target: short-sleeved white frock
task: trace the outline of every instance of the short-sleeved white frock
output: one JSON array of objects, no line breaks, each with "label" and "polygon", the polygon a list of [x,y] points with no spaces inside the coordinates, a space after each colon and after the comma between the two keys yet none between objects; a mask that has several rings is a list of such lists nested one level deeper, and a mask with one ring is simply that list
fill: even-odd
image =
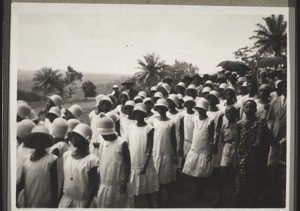
[{"label": "short-sleeved white frock", "polygon": [[100,166],[99,164],[100,172],[100,181],[101,181],[97,197],[95,201],[97,207],[102,208],[128,208],[133,207],[133,197],[130,184],[128,182],[126,192],[122,194],[119,193],[120,188],[124,181],[125,177],[125,163],[122,151],[122,146],[125,141],[123,138],[119,137],[114,141],[105,141],[101,143],[100,150]]},{"label": "short-sleeved white frock", "polygon": [[72,151],[68,151],[63,154],[64,168],[64,174],[63,195],[59,203],[59,207],[72,208],[83,208],[85,204],[88,199],[88,191],[89,183],[88,174],[91,169],[98,166],[99,162],[98,158],[94,154],[90,154],[85,157],[80,159],[76,159],[72,157]]},{"label": "short-sleeved white frock", "polygon": [[59,153],[58,157],[57,158],[57,167],[58,185],[58,195],[60,195],[60,193],[62,190],[64,176],[63,167],[63,155],[67,150],[68,152],[68,144],[64,142],[60,141],[52,146],[49,151],[51,153],[54,149],[58,149]]},{"label": "short-sleeved white frock", "polygon": [[184,121],[184,150],[184,157],[186,157],[191,147],[193,135],[193,131],[194,127],[193,119],[195,115],[196,114],[190,114],[185,111],[184,111],[183,115]]},{"label": "short-sleeved white frock", "polygon": [[128,131],[130,126],[136,122],[136,120],[128,119],[127,117],[125,118],[120,118],[120,133],[121,137],[127,141],[128,139],[128,134],[129,136]]},{"label": "short-sleeved white frock", "polygon": [[210,154],[211,148],[209,137],[209,126],[213,120],[208,117],[204,120],[200,120],[200,119],[195,117],[194,120],[194,124],[193,139],[191,147],[191,149],[187,155],[185,164],[183,168],[183,173],[195,177],[208,177],[211,175],[213,166],[212,161],[209,161],[208,156]]},{"label": "short-sleeved white frock", "polygon": [[24,199],[27,208],[47,208],[52,207],[52,203],[53,203],[52,199],[51,176],[51,169],[53,165],[57,158],[56,156],[52,154],[46,153],[43,157],[36,161],[31,161],[30,156],[25,160],[23,165],[23,169],[25,177]]},{"label": "short-sleeved white frock", "polygon": [[131,171],[130,182],[132,189],[134,195],[139,195],[156,192],[159,188],[159,184],[158,177],[157,173],[154,167],[153,159],[151,157],[149,160],[145,175],[139,175],[140,169],[141,171],[147,158],[146,154],[148,133],[152,130],[152,126],[148,125],[148,124],[142,127],[138,127],[136,123],[130,127],[129,140],[129,147],[131,159]]},{"label": "short-sleeved white frock", "polygon": [[174,154],[173,149],[171,143],[171,130],[174,124],[174,121],[170,120],[170,119],[166,121],[162,121],[157,118],[156,117],[153,121],[154,132],[153,155],[154,166],[158,174],[160,184],[168,184],[176,179],[176,171],[173,158],[174,158]]}]

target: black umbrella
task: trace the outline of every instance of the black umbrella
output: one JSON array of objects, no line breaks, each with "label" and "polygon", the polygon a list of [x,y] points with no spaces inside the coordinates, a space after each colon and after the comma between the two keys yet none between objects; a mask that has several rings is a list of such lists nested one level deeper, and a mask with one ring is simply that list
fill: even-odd
[{"label": "black umbrella", "polygon": [[272,68],[270,67],[278,68],[279,65],[286,65],[286,61],[287,62],[285,57],[281,56],[282,57],[265,57],[260,59],[257,64],[258,68],[264,68],[268,67]]},{"label": "black umbrella", "polygon": [[226,60],[228,61],[223,61],[216,66],[219,66],[226,70],[233,71],[241,72],[241,71],[243,72],[251,70],[251,68],[247,66],[247,65],[242,62],[238,61],[230,61]]}]

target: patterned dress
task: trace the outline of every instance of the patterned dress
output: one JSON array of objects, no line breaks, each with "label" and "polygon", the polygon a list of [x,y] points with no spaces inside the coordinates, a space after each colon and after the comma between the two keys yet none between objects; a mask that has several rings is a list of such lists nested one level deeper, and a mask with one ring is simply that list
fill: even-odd
[{"label": "patterned dress", "polygon": [[242,120],[237,124],[237,130],[239,138],[237,140],[237,148],[236,155],[237,161],[236,165],[237,169],[236,178],[236,195],[240,197],[251,196],[256,196],[257,192],[258,184],[258,178],[257,163],[259,162],[257,154],[257,150],[263,142],[263,134],[265,129],[267,128],[265,119],[258,118],[254,121]]}]

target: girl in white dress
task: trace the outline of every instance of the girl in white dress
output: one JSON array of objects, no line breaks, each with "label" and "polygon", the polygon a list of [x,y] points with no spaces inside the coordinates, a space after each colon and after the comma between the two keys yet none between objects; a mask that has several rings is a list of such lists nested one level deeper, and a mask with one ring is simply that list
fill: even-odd
[{"label": "girl in white dress", "polygon": [[68,123],[65,119],[61,118],[58,118],[53,121],[52,126],[52,135],[54,139],[55,143],[49,150],[49,152],[57,156],[57,162],[58,182],[58,196],[62,193],[63,179],[63,155],[67,150],[68,152],[68,144],[65,138],[67,134],[68,128]]},{"label": "girl in white dress", "polygon": [[117,105],[115,110],[116,112],[120,117],[121,118],[122,118],[126,117],[126,113],[125,115],[121,110],[122,106],[126,105],[125,104],[130,98],[127,92],[125,91],[124,91],[119,95],[119,99],[120,105]]},{"label": "girl in white dress", "polygon": [[145,104],[146,108],[146,114],[147,112],[145,120],[147,124],[153,125],[153,119],[155,118],[155,114],[151,111],[153,111],[154,103],[150,97],[148,97],[144,99],[143,102]]},{"label": "girl in white dress", "polygon": [[57,186],[57,177],[56,156],[52,154],[46,153],[46,148],[52,146],[54,142],[52,137],[49,133],[49,131],[46,127],[42,126],[35,126],[25,140],[25,145],[29,148],[34,149],[34,152],[27,157],[23,164],[22,176],[20,181],[17,185],[17,196],[23,188],[24,190],[23,200],[19,198],[17,204],[18,207],[31,208],[51,208],[57,207]]},{"label": "girl in white dress", "polygon": [[171,191],[170,186],[171,182],[175,180],[176,171],[174,166],[178,164],[177,153],[177,149],[176,145],[177,141],[176,139],[175,124],[171,119],[167,117],[166,113],[168,110],[168,102],[164,99],[159,99],[155,105],[154,109],[161,115],[153,120],[154,133],[153,156],[154,166],[158,174],[159,179],[160,187],[158,194],[158,203],[160,206],[161,200],[161,193],[162,187],[165,187],[167,190],[169,198],[170,198]]},{"label": "girl in white dress", "polygon": [[183,173],[192,176],[195,180],[196,190],[200,191],[204,196],[205,191],[205,187],[207,183],[207,178],[211,176],[213,164],[212,163],[212,145],[214,137],[214,125],[213,120],[208,117],[206,113],[208,109],[209,104],[207,100],[203,98],[196,98],[196,106],[194,107],[197,111],[199,115],[194,117],[194,125],[193,138],[192,142],[191,149],[187,155],[185,164],[183,168]]},{"label": "girl in white dress", "polygon": [[127,140],[128,140],[128,130],[131,124],[135,123],[135,121],[132,115],[132,112],[135,105],[134,101],[130,100],[128,100],[122,108],[121,111],[126,114],[126,117],[120,119],[120,131],[121,137]]},{"label": "girl in white dress", "polygon": [[267,118],[266,117],[269,111],[270,105],[270,100],[271,86],[267,84],[262,84],[259,88],[258,93],[258,97],[260,97],[256,100],[255,101],[257,104],[257,109],[256,113],[257,117],[263,118]]},{"label": "girl in white dress", "polygon": [[178,107],[179,103],[179,99],[176,94],[170,94],[170,95],[167,99],[169,106],[169,111],[167,111],[167,117],[174,121],[175,126],[175,130],[177,143],[176,142],[177,147],[178,165],[177,163],[176,168],[181,168],[183,152],[184,132],[184,127],[182,115],[176,108]]},{"label": "girl in white dress", "polygon": [[115,130],[114,121],[108,117],[104,117],[100,119],[98,126],[99,126],[99,131],[105,141],[100,144],[100,166],[99,164],[100,172],[100,185],[97,197],[95,201],[97,207],[102,208],[128,208],[133,207],[133,198],[129,182],[130,170],[131,166],[130,161],[130,155],[127,142],[122,138],[118,136]]},{"label": "girl in white dress", "polygon": [[59,203],[59,207],[70,208],[87,208],[91,206],[92,201],[96,194],[97,190],[97,168],[99,164],[98,158],[94,154],[90,154],[88,147],[89,145],[89,141],[92,135],[91,129],[87,124],[80,123],[70,132],[68,134],[70,140],[75,148],[75,150],[65,152],[63,156],[64,171],[63,195]]},{"label": "girl in white dress", "polygon": [[184,144],[183,149],[184,159],[186,159],[187,154],[190,150],[192,142],[194,125],[193,122],[193,118],[194,120],[195,113],[193,109],[196,103],[192,97],[186,96],[184,105],[186,108],[186,110],[183,114],[184,132]]},{"label": "girl in white dress", "polygon": [[158,176],[156,172],[152,158],[153,138],[154,131],[153,127],[145,122],[146,112],[146,106],[142,103],[138,103],[140,104],[136,104],[133,112],[133,116],[138,121],[129,127],[129,137],[128,141],[130,154],[131,158],[131,170],[130,185],[131,183],[133,193],[135,196],[144,195],[146,196],[147,203],[149,208],[152,208],[153,206],[151,193],[157,192],[159,189],[159,185]]},{"label": "girl in white dress", "polygon": [[106,95],[103,94],[101,94],[96,96],[96,104],[94,109],[90,112],[88,116],[89,116],[90,124],[93,134],[91,140],[92,143],[93,141],[93,140],[97,139],[97,132],[96,134],[97,128],[97,121],[99,118],[99,103],[101,99]]}]

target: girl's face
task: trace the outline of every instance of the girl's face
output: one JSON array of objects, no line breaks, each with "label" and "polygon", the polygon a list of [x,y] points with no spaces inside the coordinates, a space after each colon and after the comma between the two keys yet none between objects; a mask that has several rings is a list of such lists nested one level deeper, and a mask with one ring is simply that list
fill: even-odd
[{"label": "girl's face", "polygon": [[214,106],[218,103],[218,99],[214,96],[210,95],[206,97],[208,98],[207,99],[210,105],[210,106]]},{"label": "girl's face", "polygon": [[226,108],[225,113],[226,118],[231,122],[234,122],[236,119],[236,109],[233,107],[228,107],[230,108]]},{"label": "girl's face", "polygon": [[74,115],[69,111],[67,109],[65,112],[65,116],[66,120],[73,119],[75,119]]},{"label": "girl's face", "polygon": [[195,99],[197,95],[197,94],[196,90],[188,90],[187,92],[187,96],[190,96],[194,98]]},{"label": "girl's face", "polygon": [[120,98],[121,103],[124,104],[125,104],[128,99],[125,95],[122,95]]},{"label": "girl's face", "polygon": [[254,93],[255,91],[255,87],[253,83],[248,83],[247,85],[247,89],[249,93]]},{"label": "girl's face", "polygon": [[185,103],[185,107],[189,110],[192,110],[194,106],[194,103],[190,101],[189,101]]},{"label": "girl's face", "polygon": [[183,108],[183,106],[184,100],[180,99],[182,100],[179,100],[179,106],[177,107],[182,108]]},{"label": "girl's face", "polygon": [[55,106],[55,105],[51,99],[48,99],[45,107],[46,110],[49,111],[51,107]]},{"label": "girl's face", "polygon": [[41,151],[45,149],[45,148],[42,142],[43,142],[43,140],[45,137],[41,135],[36,135],[38,136],[33,137],[32,144],[33,144],[33,148],[38,151]]},{"label": "girl's face", "polygon": [[151,110],[154,106],[154,104],[152,102],[148,101],[146,102],[145,103],[147,110],[147,112],[151,111]]},{"label": "girl's face", "polygon": [[209,92],[204,92],[204,94],[203,92],[201,96],[206,99],[208,99],[208,96]]},{"label": "girl's face", "polygon": [[268,90],[264,89],[260,89],[258,92],[260,100],[261,99],[268,99],[270,96],[270,92]]},{"label": "girl's face", "polygon": [[220,97],[223,97],[224,89],[220,88],[218,90]]},{"label": "girl's face", "polygon": [[180,94],[184,94],[185,90],[183,87],[179,86],[177,88],[177,92]]},{"label": "girl's face", "polygon": [[227,91],[225,94],[225,96],[226,100],[231,101],[233,101],[235,97],[234,93],[231,91]]},{"label": "girl's face", "polygon": [[127,106],[124,110],[125,114],[130,115],[131,114],[133,110],[133,106]]},{"label": "girl's face", "polygon": [[205,116],[207,111],[204,109],[200,108],[196,108],[197,111],[200,117],[201,117]]},{"label": "girl's face", "polygon": [[79,135],[75,133],[73,133],[72,138],[71,136],[70,141],[74,147],[78,148],[82,148],[85,147],[86,143],[86,141]]},{"label": "girl's face", "polygon": [[175,103],[171,100],[169,99],[167,100],[169,104],[169,109],[175,109],[176,107]]},{"label": "girl's face", "polygon": [[249,101],[244,104],[244,108],[243,108],[246,115],[247,116],[251,117],[255,116],[256,108],[256,104],[254,102],[250,101]]},{"label": "girl's face", "polygon": [[167,110],[165,107],[159,106],[157,107],[157,111],[161,116],[165,114],[166,114]]},{"label": "girl's face", "polygon": [[102,101],[99,106],[100,107],[100,111],[107,113],[106,112],[110,111],[111,107],[111,104],[110,103],[106,101]]},{"label": "girl's face", "polygon": [[144,119],[145,118],[145,114],[143,112],[139,111],[135,111],[134,114],[134,119],[138,121],[140,121]]}]

